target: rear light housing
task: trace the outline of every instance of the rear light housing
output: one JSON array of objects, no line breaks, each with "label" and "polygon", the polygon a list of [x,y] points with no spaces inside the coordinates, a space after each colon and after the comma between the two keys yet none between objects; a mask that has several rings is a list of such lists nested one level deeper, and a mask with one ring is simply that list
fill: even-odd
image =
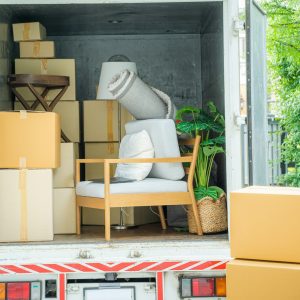
[{"label": "rear light housing", "polygon": [[196,297],[194,298],[209,297],[226,297],[226,277],[180,277],[180,293],[182,298],[191,298]]},{"label": "rear light housing", "polygon": [[0,300],[41,300],[41,282],[39,281],[36,281],[32,282],[0,282]]}]

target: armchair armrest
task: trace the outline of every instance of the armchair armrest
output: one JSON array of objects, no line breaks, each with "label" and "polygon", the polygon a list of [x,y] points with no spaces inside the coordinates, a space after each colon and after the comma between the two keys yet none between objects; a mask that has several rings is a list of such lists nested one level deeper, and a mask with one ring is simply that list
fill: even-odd
[{"label": "armchair armrest", "polygon": [[108,164],[127,163],[177,163],[192,162],[192,157],[188,156],[189,157],[175,157],[155,158],[136,158],[116,159],[105,159],[105,163],[106,161]]},{"label": "armchair armrest", "polygon": [[104,163],[105,160],[103,159],[76,159],[76,168],[75,173],[76,183],[80,182],[80,164],[89,164]]}]

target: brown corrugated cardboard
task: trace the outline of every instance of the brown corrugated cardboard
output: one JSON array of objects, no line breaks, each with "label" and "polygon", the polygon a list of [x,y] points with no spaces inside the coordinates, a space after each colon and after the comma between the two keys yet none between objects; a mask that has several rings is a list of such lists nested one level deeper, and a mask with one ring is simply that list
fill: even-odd
[{"label": "brown corrugated cardboard", "polygon": [[119,142],[119,128],[120,124],[119,119],[119,106],[117,101],[91,100],[86,100],[83,107],[84,113],[84,142]]},{"label": "brown corrugated cardboard", "polygon": [[36,41],[32,42],[21,42],[19,43],[20,51],[20,58],[54,58],[55,56],[55,51],[54,42],[52,41]]},{"label": "brown corrugated cardboard", "polygon": [[121,138],[125,136],[126,133],[125,128],[125,124],[131,121],[135,120],[133,116],[129,113],[127,109],[120,105],[121,109],[121,115],[120,126],[120,130]]},{"label": "brown corrugated cardboard", "polygon": [[53,239],[53,217],[52,170],[48,169],[38,170],[10,170],[6,169],[0,171],[0,242],[31,241],[44,241]]},{"label": "brown corrugated cardboard", "polygon": [[[118,158],[119,143],[85,143],[85,158]],[[101,178],[103,178],[104,167],[103,164],[87,164],[85,168],[86,172],[85,171],[86,179],[87,180]],[[111,174],[113,177],[115,171],[116,165],[110,165],[112,166],[111,170]]]},{"label": "brown corrugated cardboard", "polygon": [[227,300],[288,300],[293,300],[300,299],[300,287],[299,283],[300,277],[300,264],[295,264],[281,263],[238,260],[234,260],[227,264]]},{"label": "brown corrugated cardboard", "polygon": [[[70,79],[70,85],[61,100],[76,100],[76,91],[75,68],[75,59],[15,59],[15,74],[27,74],[42,75],[40,74],[49,75],[53,75],[68,76]],[[19,93],[23,96],[25,100],[35,100],[35,98],[32,94],[28,88],[18,88]],[[46,100],[53,100],[59,91],[56,90],[51,90],[47,95]],[[41,92],[41,88],[37,90]]]},{"label": "brown corrugated cardboard", "polygon": [[60,166],[60,118],[58,114],[51,112],[30,112],[23,111],[19,112],[0,112],[0,139],[1,143],[0,152],[0,168],[56,168]]},{"label": "brown corrugated cardboard", "polygon": [[76,203],[75,188],[56,188],[53,190],[54,196],[54,234],[72,234],[76,233]]},{"label": "brown corrugated cardboard", "polygon": [[75,185],[75,161],[78,157],[78,144],[72,143],[61,143],[61,164],[60,168],[55,169],[53,173],[54,174],[53,181],[53,187],[55,188],[59,188],[74,187]]},{"label": "brown corrugated cardboard", "polygon": [[[63,102],[58,102],[53,111],[59,114],[61,118],[61,127],[64,132],[71,142],[75,142],[76,143],[80,141],[80,133],[79,110],[79,101],[61,101]],[[24,109],[20,102],[15,100],[14,107],[15,110],[19,110]],[[40,104],[35,111],[44,111],[44,110]],[[29,102],[30,106],[33,102]]]},{"label": "brown corrugated cardboard", "polygon": [[[104,211],[102,210],[87,208],[83,208],[82,211],[82,225],[104,225]],[[111,211],[111,224],[119,224],[120,220],[120,208],[112,208]]]},{"label": "brown corrugated cardboard", "polygon": [[300,231],[299,213],[300,209],[300,188],[276,187],[249,187],[231,193],[230,225],[231,241],[231,256],[235,258],[275,261],[295,262],[300,263],[300,234],[296,234]]},{"label": "brown corrugated cardboard", "polygon": [[13,24],[13,33],[14,41],[29,41],[44,40],[46,37],[46,30],[44,26],[40,23],[38,22],[32,22],[28,23],[19,23]]}]

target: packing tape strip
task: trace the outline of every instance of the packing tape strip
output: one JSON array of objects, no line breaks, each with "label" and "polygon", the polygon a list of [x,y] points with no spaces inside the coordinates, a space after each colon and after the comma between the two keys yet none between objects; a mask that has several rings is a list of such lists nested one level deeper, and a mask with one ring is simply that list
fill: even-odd
[{"label": "packing tape strip", "polygon": [[41,59],[41,74],[43,75],[47,74],[48,70],[48,59]]},{"label": "packing tape strip", "polygon": [[26,157],[20,157],[19,160],[19,169],[26,169],[27,165],[27,161]]},{"label": "packing tape strip", "polygon": [[24,23],[23,28],[23,40],[29,40],[30,38],[30,25],[32,24],[28,23]]},{"label": "packing tape strip", "polygon": [[33,56],[35,57],[39,56],[40,52],[41,43],[39,41],[35,41],[33,44]]},{"label": "packing tape strip", "polygon": [[20,232],[20,240],[23,241],[27,241],[28,239],[28,220],[27,205],[28,207],[27,198],[27,170],[22,168],[19,172],[19,186],[21,205],[20,204],[21,209],[21,213]]},{"label": "packing tape strip", "polygon": [[25,110],[20,110],[20,119],[27,119],[27,111]]},{"label": "packing tape strip", "polygon": [[[107,101],[106,101],[107,119],[107,139],[109,142],[113,142],[114,141],[113,126],[113,107],[114,101],[109,101],[111,100]],[[110,154],[113,154],[115,151],[114,147],[114,143],[108,143],[108,150]]]}]

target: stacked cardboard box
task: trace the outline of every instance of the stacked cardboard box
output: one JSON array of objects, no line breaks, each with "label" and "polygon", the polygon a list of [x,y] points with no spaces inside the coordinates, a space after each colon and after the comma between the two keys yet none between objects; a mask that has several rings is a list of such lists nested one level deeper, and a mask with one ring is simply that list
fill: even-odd
[{"label": "stacked cardboard box", "polygon": [[[70,139],[71,143],[64,143],[60,144],[61,158],[61,164],[60,168],[56,169],[53,174],[53,193],[54,197],[53,201],[54,211],[54,234],[76,233],[76,212],[75,189],[75,159],[78,158],[78,143],[80,142],[79,115],[79,103],[76,99],[75,66],[75,59],[59,59],[55,58],[55,46],[53,41],[46,41],[46,30],[44,26],[38,22],[31,23],[25,23],[13,24],[13,29],[14,41],[19,42],[20,54],[20,59],[15,60],[15,74],[55,75],[68,76],[70,79],[70,85],[64,95],[56,105],[53,111],[59,114],[61,118],[61,127],[65,134]],[[26,88],[19,88],[18,91],[31,106],[35,99],[31,92]],[[48,93],[46,98],[50,103],[58,93],[54,90]],[[15,101],[14,106],[14,110],[19,110],[24,109],[19,101]],[[40,105],[34,110],[39,111],[44,111],[43,107]]]},{"label": "stacked cardboard box", "polygon": [[0,137],[1,141],[0,154],[0,242],[29,241],[53,240],[53,201],[52,178],[52,169],[60,167],[60,123],[59,116],[55,113],[43,113],[20,111],[22,112],[0,112]]},{"label": "stacked cardboard box", "polygon": [[[84,127],[85,157],[88,158],[117,158],[121,138],[125,135],[125,124],[130,121],[134,120],[133,116],[125,109],[119,105],[117,101],[113,100],[86,100],[83,105]],[[157,216],[151,212],[148,207],[140,207],[136,208],[125,208],[125,223],[132,225],[138,225],[156,222],[159,220]],[[93,209],[83,208],[83,224],[92,225],[104,225],[104,216],[103,211]],[[86,165],[85,172],[86,180],[101,178],[103,178],[103,165],[99,164],[93,165]],[[113,208],[111,211],[111,224],[117,224],[120,222],[120,208]],[[112,165],[111,174],[113,177],[115,170],[115,165]]]},{"label": "stacked cardboard box", "polygon": [[299,215],[300,207],[300,188],[276,187],[256,187],[250,187],[231,193],[231,235],[230,239],[231,243],[231,256],[235,259],[228,264],[227,273],[227,299],[231,300],[244,299],[242,300],[254,299],[259,300],[272,299],[279,300],[283,299],[288,300],[300,299],[300,288],[298,282],[300,278],[300,235],[298,234],[300,229]]}]

